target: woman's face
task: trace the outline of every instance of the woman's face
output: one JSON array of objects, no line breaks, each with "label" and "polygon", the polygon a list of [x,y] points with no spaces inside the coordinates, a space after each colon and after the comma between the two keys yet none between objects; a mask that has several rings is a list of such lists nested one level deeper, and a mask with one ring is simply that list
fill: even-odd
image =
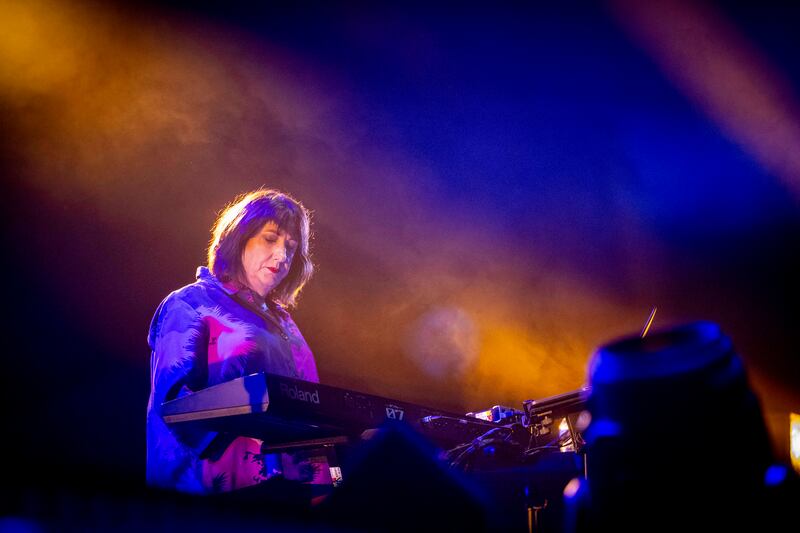
[{"label": "woman's face", "polygon": [[288,273],[298,243],[290,234],[283,230],[273,221],[269,221],[251,238],[247,242],[242,254],[242,262],[246,284],[260,295],[264,297],[282,281]]}]

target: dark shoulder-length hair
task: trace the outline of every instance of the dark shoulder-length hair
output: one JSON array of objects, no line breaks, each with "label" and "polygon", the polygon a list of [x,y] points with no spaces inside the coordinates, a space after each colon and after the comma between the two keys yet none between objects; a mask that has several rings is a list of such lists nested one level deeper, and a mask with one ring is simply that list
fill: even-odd
[{"label": "dark shoulder-length hair", "polygon": [[286,277],[268,294],[269,298],[284,306],[293,307],[302,288],[312,275],[314,268],[310,256],[310,213],[301,203],[287,194],[274,190],[262,188],[239,196],[220,212],[212,229],[212,236],[207,255],[209,270],[222,282],[236,281],[240,282],[245,279],[241,258],[247,241],[259,232],[266,222],[274,221],[280,229],[286,231],[298,240],[298,246]]}]

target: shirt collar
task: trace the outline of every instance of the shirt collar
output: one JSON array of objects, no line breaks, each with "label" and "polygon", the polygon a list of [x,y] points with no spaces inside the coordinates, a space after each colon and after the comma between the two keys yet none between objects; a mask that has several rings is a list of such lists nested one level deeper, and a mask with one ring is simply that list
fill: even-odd
[{"label": "shirt collar", "polygon": [[239,298],[259,308],[266,310],[268,304],[266,300],[245,285],[234,280],[227,282],[223,282],[216,277],[206,266],[199,266],[196,272],[196,280],[210,283],[220,288],[228,294]]},{"label": "shirt collar", "polygon": [[220,288],[228,294],[233,295],[240,291],[242,287],[238,284],[230,283],[223,283],[215,276],[211,272],[206,266],[197,267],[196,276],[197,281],[203,281],[214,285]]}]

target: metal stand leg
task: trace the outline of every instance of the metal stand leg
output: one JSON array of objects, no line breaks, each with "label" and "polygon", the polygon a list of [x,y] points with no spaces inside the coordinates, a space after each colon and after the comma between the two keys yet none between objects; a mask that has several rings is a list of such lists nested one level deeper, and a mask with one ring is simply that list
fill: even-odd
[{"label": "metal stand leg", "polygon": [[547,507],[547,500],[545,499],[541,505],[535,505],[527,507],[528,515],[528,532],[531,533],[538,532],[540,529],[540,515],[543,510]]}]

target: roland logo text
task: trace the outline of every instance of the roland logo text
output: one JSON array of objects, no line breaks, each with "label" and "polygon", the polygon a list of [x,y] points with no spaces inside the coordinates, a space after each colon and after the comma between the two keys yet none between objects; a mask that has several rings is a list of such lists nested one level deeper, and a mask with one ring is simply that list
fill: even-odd
[{"label": "roland logo text", "polygon": [[295,385],[288,385],[284,383],[280,383],[280,394],[290,399],[309,403],[320,404],[319,391],[315,390],[313,393],[309,391],[305,391],[299,388]]}]

